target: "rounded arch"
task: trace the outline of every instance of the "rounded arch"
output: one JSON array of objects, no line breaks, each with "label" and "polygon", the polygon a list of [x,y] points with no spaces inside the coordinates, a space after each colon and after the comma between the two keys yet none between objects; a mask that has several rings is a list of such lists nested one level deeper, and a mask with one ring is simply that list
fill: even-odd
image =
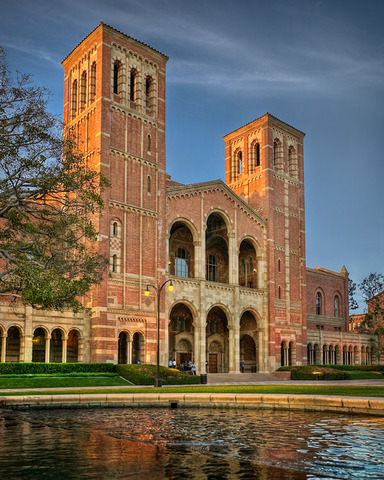
[{"label": "rounded arch", "polygon": [[169,313],[168,317],[170,321],[171,313],[174,307],[180,304],[184,305],[191,311],[192,315],[193,323],[198,316],[198,312],[196,306],[190,301],[186,299],[176,299],[171,305],[169,309]]},{"label": "rounded arch", "polygon": [[217,216],[221,217],[225,224],[227,230],[227,234],[231,234],[233,231],[231,220],[226,212],[220,208],[212,208],[211,206],[209,211],[205,213],[206,217],[205,225],[205,229],[207,229],[207,226],[209,218],[213,215],[217,215]]},{"label": "rounded arch", "polygon": [[324,291],[321,287],[317,287],[315,290],[314,297],[315,307],[315,311],[316,315],[323,315],[325,314],[324,310],[325,300],[325,296]]},{"label": "rounded arch", "polygon": [[[228,372],[229,366],[229,325],[231,317],[227,308],[223,305],[212,305],[209,309],[206,318],[206,358],[208,362],[208,373],[221,373]],[[222,347],[221,351],[217,351],[216,345],[218,345],[219,343]]]},{"label": "rounded arch", "polygon": [[67,362],[70,363],[77,363],[79,360],[79,348],[80,342],[82,335],[80,330],[76,328],[71,328],[68,333],[67,346]]},{"label": "rounded arch", "polygon": [[169,274],[182,277],[195,277],[195,245],[198,235],[195,227],[190,222],[183,219],[174,220],[169,228],[168,255]]},{"label": "rounded arch", "polygon": [[44,363],[46,359],[46,343],[49,334],[47,330],[44,326],[37,326],[34,330],[33,334],[32,345],[32,362]]},{"label": "rounded arch", "polygon": [[168,231],[168,237],[170,236],[173,228],[175,224],[180,223],[185,225],[191,232],[193,238],[193,242],[194,242],[198,241],[199,237],[199,233],[194,223],[185,217],[177,217],[170,221]]},{"label": "rounded arch", "polygon": [[20,362],[20,348],[21,344],[22,328],[16,324],[8,326],[6,334],[7,335],[6,340],[6,347],[5,358],[6,362]]},{"label": "rounded arch", "polygon": [[118,338],[118,364],[125,364],[129,363],[129,346],[130,336],[129,332],[125,330],[121,330],[119,333]]},{"label": "rounded arch", "polygon": [[144,342],[145,337],[144,333],[140,330],[133,332],[132,339],[132,363],[142,363],[144,362],[145,354],[145,340]]},{"label": "rounded arch", "polygon": [[194,339],[194,330],[193,321],[196,316],[196,310],[189,305],[183,300],[175,303],[170,310],[168,330],[169,360],[176,360],[176,366],[182,370],[184,370],[193,359]]},{"label": "rounded arch", "polygon": [[120,238],[121,236],[122,228],[122,224],[121,220],[117,217],[113,217],[110,221],[110,236]]},{"label": "rounded arch", "polygon": [[65,338],[65,333],[62,328],[56,327],[51,330],[50,335],[50,340],[49,361],[52,363],[62,363],[63,359],[63,341]]},{"label": "rounded arch", "polygon": [[239,285],[248,288],[260,288],[261,282],[261,265],[262,259],[260,246],[256,240],[249,236],[244,236],[239,243],[238,255],[239,269],[238,267],[239,279]]},{"label": "rounded arch", "polygon": [[229,279],[229,238],[228,217],[221,212],[212,210],[206,220],[205,231],[206,275],[206,279],[211,282],[228,283]]},{"label": "rounded arch", "polygon": [[206,318],[215,308],[219,309],[223,311],[227,319],[228,325],[231,325],[232,323],[233,317],[229,309],[225,304],[219,303],[215,303],[208,308],[206,312]]}]

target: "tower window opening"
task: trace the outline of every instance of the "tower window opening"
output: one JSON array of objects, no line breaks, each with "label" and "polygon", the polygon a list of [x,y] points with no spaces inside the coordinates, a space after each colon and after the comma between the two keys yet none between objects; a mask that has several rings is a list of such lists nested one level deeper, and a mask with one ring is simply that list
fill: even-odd
[{"label": "tower window opening", "polygon": [[137,74],[136,70],[132,69],[130,75],[130,101],[135,102],[136,100],[136,88]]},{"label": "tower window opening", "polygon": [[115,273],[117,272],[117,255],[113,255],[112,257],[112,261],[111,270],[114,274]]},{"label": "tower window opening", "polygon": [[243,152],[239,151],[237,156],[238,166],[238,174],[241,174],[242,172],[242,153]]},{"label": "tower window opening", "polygon": [[316,314],[318,315],[322,315],[322,296],[320,292],[317,292],[316,295]]},{"label": "tower window opening", "polygon": [[148,76],[146,77],[145,88],[145,104],[146,108],[150,108],[150,98],[152,87],[152,78]]},{"label": "tower window opening", "polygon": [[114,222],[112,228],[112,234],[113,236],[117,236],[117,231],[118,225],[117,227],[117,222]]},{"label": "tower window opening", "polygon": [[277,267],[278,265],[278,271],[280,274],[281,270],[281,259],[279,258],[277,263],[278,263]]},{"label": "tower window opening", "polygon": [[151,135],[148,134],[147,139],[147,151],[150,152],[151,152]]},{"label": "tower window opening", "polygon": [[91,66],[90,77],[90,84],[89,101],[92,102],[95,100],[96,92],[96,62],[93,62]]},{"label": "tower window opening", "polygon": [[80,91],[80,109],[81,111],[85,109],[86,103],[86,95],[87,79],[87,75],[86,71],[84,71],[81,76]]},{"label": "tower window opening", "polygon": [[77,80],[74,80],[72,84],[71,101],[71,116],[73,119],[76,115],[77,111]]},{"label": "tower window opening", "polygon": [[260,144],[258,143],[256,143],[255,148],[255,167],[260,166]]},{"label": "tower window opening", "polygon": [[151,193],[151,177],[149,174],[147,177],[147,193]]},{"label": "tower window opening", "polygon": [[339,317],[339,297],[336,295],[334,298],[334,317]]},{"label": "tower window opening", "polygon": [[113,93],[115,94],[119,94],[119,79],[121,66],[120,62],[116,61],[114,64],[113,71]]}]

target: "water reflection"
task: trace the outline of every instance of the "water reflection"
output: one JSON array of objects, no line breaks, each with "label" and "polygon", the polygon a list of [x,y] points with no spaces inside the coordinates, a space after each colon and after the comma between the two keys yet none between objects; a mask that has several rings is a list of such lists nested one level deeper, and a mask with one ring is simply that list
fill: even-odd
[{"label": "water reflection", "polygon": [[98,409],[94,410],[56,410],[24,412],[2,411],[0,423],[0,478],[15,479],[123,479],[128,478],[152,479],[231,479],[294,480],[324,478],[333,479],[384,479],[384,419],[352,416],[340,417],[331,414],[242,410],[170,409]]}]

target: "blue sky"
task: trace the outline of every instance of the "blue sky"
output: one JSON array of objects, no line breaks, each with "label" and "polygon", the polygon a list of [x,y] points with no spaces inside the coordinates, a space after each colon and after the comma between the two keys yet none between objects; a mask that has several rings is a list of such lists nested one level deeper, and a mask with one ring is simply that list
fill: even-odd
[{"label": "blue sky", "polygon": [[339,272],[345,263],[353,281],[359,282],[371,272],[384,272],[384,217],[383,210],[384,148],[384,2],[380,0],[262,0],[69,0],[63,1],[41,0],[1,0],[0,43],[6,50],[10,68],[33,74],[35,83],[46,86],[52,93],[51,111],[62,116],[63,86],[62,59],[92,30],[102,21],[170,56],[167,68],[167,169],[174,180],[189,184],[224,177],[224,144],[222,136],[268,112],[306,133],[304,148],[305,176],[307,266],[322,266]]}]

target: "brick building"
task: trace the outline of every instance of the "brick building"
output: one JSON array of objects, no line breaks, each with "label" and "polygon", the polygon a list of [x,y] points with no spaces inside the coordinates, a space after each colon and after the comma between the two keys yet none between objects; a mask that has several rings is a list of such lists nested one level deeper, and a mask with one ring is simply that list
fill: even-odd
[{"label": "brick building", "polygon": [[240,361],[244,359],[246,370],[273,371],[281,365],[315,363],[353,363],[368,362],[369,337],[348,331],[348,274],[345,267],[338,273],[319,268],[306,269],[303,155],[303,133],[268,113],[225,136],[225,183],[220,180],[188,185],[173,182],[166,172],[165,143],[165,89],[167,56],[104,24],[100,24],[63,61],[65,75],[64,98],[64,123],[76,136],[87,160],[111,180],[111,187],[104,192],[105,211],[95,222],[99,232],[100,251],[110,259],[110,273],[83,301],[88,310],[80,314],[34,311],[28,307],[0,305],[1,361],[28,361],[155,362],[157,341],[156,292],[151,286],[148,298],[144,293],[148,284],[158,286],[171,279],[175,289],[169,293],[165,287],[160,296],[160,347],[162,365],[174,358],[180,364],[192,359],[197,363],[198,372],[215,372],[239,372]]}]

